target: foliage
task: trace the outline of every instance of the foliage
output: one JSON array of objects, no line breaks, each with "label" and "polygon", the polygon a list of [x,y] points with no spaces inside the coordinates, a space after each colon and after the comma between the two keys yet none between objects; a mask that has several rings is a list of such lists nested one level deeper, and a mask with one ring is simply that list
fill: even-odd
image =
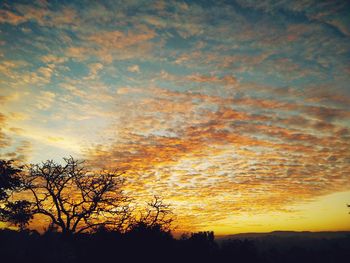
[{"label": "foliage", "polygon": [[15,192],[23,188],[22,182],[20,179],[20,175],[22,172],[22,167],[16,167],[13,161],[0,160],[0,220],[8,222],[12,224],[20,227],[20,229],[24,229],[32,217],[32,215],[29,202],[25,200],[13,201],[8,200]]},{"label": "foliage", "polygon": [[19,226],[21,230],[25,229],[25,228],[28,223],[33,217],[33,215],[31,209],[31,203],[25,200],[20,200],[18,201],[12,202],[8,202],[4,205],[6,206],[0,210],[2,220],[10,222],[15,225]]},{"label": "foliage", "polygon": [[20,181],[18,175],[21,171],[21,168],[13,166],[13,161],[1,160],[0,161],[0,201],[5,200],[9,197],[10,193],[19,187],[20,187]]}]

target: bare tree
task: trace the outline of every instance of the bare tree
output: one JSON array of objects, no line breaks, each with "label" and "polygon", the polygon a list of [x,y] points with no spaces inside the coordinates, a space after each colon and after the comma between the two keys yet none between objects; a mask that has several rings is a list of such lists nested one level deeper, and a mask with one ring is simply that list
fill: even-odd
[{"label": "bare tree", "polygon": [[129,207],[130,199],[124,195],[121,188],[124,181],[119,173],[112,173],[107,171],[93,172],[89,172],[83,167],[83,163],[71,158],[64,158],[64,165],[59,164],[49,160],[41,164],[31,165],[28,168],[28,173],[22,174],[21,181],[23,187],[18,195],[28,201],[30,205],[31,215],[35,215],[40,214],[50,219],[52,228],[56,228],[63,233],[68,235],[74,233],[90,232],[99,227],[103,226],[119,230],[121,230],[127,225],[131,215],[131,212]]},{"label": "bare tree", "polygon": [[174,219],[172,211],[169,204],[165,204],[163,200],[158,196],[154,196],[152,201],[148,202],[147,201],[147,206],[145,210],[140,213],[140,217],[136,224],[141,224],[147,227],[153,228],[154,227],[160,228],[160,230],[165,231],[170,231],[171,227],[171,225]]}]

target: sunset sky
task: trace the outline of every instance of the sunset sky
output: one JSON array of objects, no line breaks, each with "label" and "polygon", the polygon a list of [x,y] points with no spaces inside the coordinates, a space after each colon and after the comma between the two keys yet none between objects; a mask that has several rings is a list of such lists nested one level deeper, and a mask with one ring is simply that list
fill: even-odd
[{"label": "sunset sky", "polygon": [[127,193],[142,201],[155,194],[163,197],[174,209],[178,231],[214,230],[218,234],[283,230],[350,230],[350,210],[346,206],[350,199],[350,2],[312,0],[290,1],[257,0],[215,1],[147,1],[138,0],[116,1],[0,1],[0,158],[19,159],[24,162],[36,163],[48,159],[60,160],[69,155],[84,159],[94,167],[126,170]]}]

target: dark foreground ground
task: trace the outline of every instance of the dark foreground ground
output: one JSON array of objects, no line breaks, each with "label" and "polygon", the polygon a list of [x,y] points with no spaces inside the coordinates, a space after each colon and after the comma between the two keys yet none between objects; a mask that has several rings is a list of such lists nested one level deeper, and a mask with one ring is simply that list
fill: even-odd
[{"label": "dark foreground ground", "polygon": [[285,263],[294,262],[298,263],[307,262],[313,263],[334,262],[350,262],[350,232],[324,233],[314,233],[274,232],[267,234],[255,234],[237,235],[224,238],[219,238],[215,240],[212,232],[195,233],[179,239],[174,239],[170,234],[155,230],[145,229],[124,234],[102,231],[96,234],[65,237],[58,233],[48,233],[41,235],[35,232],[19,232],[8,230],[0,230],[0,262],[22,262],[68,263],[111,262],[248,262],[271,263],[278,262]]}]

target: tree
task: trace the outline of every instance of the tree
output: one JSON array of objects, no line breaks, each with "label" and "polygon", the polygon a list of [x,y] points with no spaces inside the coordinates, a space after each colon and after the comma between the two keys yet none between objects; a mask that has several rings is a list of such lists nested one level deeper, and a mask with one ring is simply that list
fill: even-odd
[{"label": "tree", "polygon": [[140,213],[140,217],[137,221],[136,225],[143,225],[149,228],[159,228],[160,230],[165,232],[170,231],[171,224],[173,221],[173,214],[169,204],[165,204],[161,198],[155,195],[152,201],[148,202],[145,211],[141,211]]},{"label": "tree", "polygon": [[4,207],[0,209],[0,214],[1,214],[0,218],[4,221],[6,221],[13,225],[17,226],[23,231],[26,227],[29,222],[33,217],[31,209],[31,203],[25,200],[18,200],[20,201],[11,202],[7,202]]},{"label": "tree", "polygon": [[0,220],[8,222],[16,226],[19,226],[22,231],[32,218],[30,207],[30,203],[26,200],[10,201],[9,199],[13,194],[15,192],[20,190],[23,185],[22,184],[20,179],[20,175],[22,172],[22,167],[15,167],[12,160],[7,161],[5,160],[0,160]]},{"label": "tree", "polygon": [[165,204],[161,198],[155,195],[152,201],[147,202],[145,207],[141,207],[141,209],[136,212],[133,218],[134,222],[130,226],[127,232],[133,241],[140,242],[138,247],[141,243],[145,253],[156,243],[158,247],[165,245],[168,241],[172,240],[171,229],[171,224],[173,220],[173,214],[170,208],[170,204]]},{"label": "tree", "polygon": [[123,194],[122,190],[123,180],[120,173],[106,171],[92,172],[85,169],[82,162],[76,160],[71,157],[69,158],[63,158],[65,164],[61,165],[51,160],[41,163],[43,164],[29,165],[27,173],[23,173],[19,178],[21,186],[20,190],[16,194],[15,198],[18,206],[8,206],[8,210],[13,212],[14,217],[16,209],[21,208],[28,213],[31,217],[35,215],[41,215],[51,220],[50,227],[55,228],[67,235],[75,233],[89,232],[99,227],[103,226],[119,230],[120,231],[127,225],[131,215],[129,205],[130,199]]},{"label": "tree", "polygon": [[0,160],[0,201],[7,200],[11,192],[20,186],[20,181],[18,176],[21,171],[21,168],[17,167],[14,166],[12,160],[6,161],[8,160]]}]

